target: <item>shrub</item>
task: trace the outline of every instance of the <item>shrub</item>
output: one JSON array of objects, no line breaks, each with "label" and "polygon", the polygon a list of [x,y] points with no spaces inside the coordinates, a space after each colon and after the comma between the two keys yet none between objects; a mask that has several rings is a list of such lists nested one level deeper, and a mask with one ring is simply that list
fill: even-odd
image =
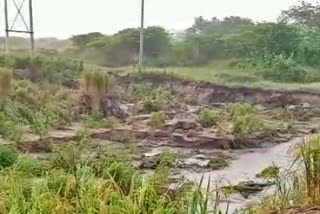
[{"label": "shrub", "polygon": [[17,171],[22,172],[29,175],[38,176],[42,175],[45,169],[45,167],[43,163],[39,160],[35,158],[33,158],[29,156],[20,156],[17,161],[14,167],[13,168]]},{"label": "shrub", "polygon": [[293,58],[293,55],[289,56],[289,57],[284,54],[274,55],[270,54],[265,56],[264,63],[265,63],[265,67],[263,71],[263,75],[266,79],[270,79],[274,81],[289,82],[305,82],[307,78],[307,71],[301,67],[299,67]]},{"label": "shrub", "polygon": [[257,176],[258,178],[262,178],[267,180],[268,179],[275,179],[279,177],[279,175],[280,169],[278,167],[274,166],[270,166],[266,168],[261,171]]},{"label": "shrub", "polygon": [[203,127],[208,128],[218,124],[217,123],[221,120],[219,119],[221,119],[219,114],[217,112],[207,109],[202,109],[198,114],[198,118],[197,120]]},{"label": "shrub", "polygon": [[236,103],[228,106],[227,110],[231,117],[233,119],[239,116],[241,116],[254,113],[254,109],[252,105],[248,104]]},{"label": "shrub", "polygon": [[254,133],[255,132],[259,131],[263,125],[260,120],[255,113],[255,109],[251,105],[247,104],[243,104],[238,103],[234,104],[233,104],[228,107],[228,111],[232,120],[233,126],[232,132],[236,139],[241,140],[242,140],[247,136]]},{"label": "shrub", "polygon": [[247,136],[251,134],[252,134],[260,129],[262,125],[259,119],[255,115],[251,114],[246,114],[248,115],[240,115],[236,117],[234,117],[233,122],[233,128],[232,132],[235,137],[239,140],[242,140]]},{"label": "shrub", "polygon": [[0,146],[0,167],[4,168],[12,166],[12,165],[17,161],[18,157],[17,153],[15,151],[4,146]]},{"label": "shrub", "polygon": [[157,100],[147,100],[143,102],[143,111],[147,113],[158,112],[162,110],[163,108],[163,107],[162,103]]},{"label": "shrub", "polygon": [[149,121],[148,125],[152,127],[153,128],[158,129],[163,128],[164,125],[167,118],[164,112],[153,112],[151,115],[150,121]]}]

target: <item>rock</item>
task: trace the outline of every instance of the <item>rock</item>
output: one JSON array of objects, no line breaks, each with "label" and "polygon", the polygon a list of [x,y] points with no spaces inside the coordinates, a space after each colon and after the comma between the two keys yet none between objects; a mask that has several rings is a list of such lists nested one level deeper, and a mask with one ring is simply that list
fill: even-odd
[{"label": "rock", "polygon": [[302,106],[303,109],[310,109],[311,107],[312,106],[308,103],[303,103]]},{"label": "rock", "polygon": [[208,159],[206,156],[202,154],[197,154],[199,155],[195,155],[194,158],[200,160],[204,160]]},{"label": "rock", "polygon": [[112,116],[118,118],[123,118],[127,117],[127,115],[125,111],[121,108],[121,105],[118,99],[119,98],[114,98],[105,96],[105,97],[102,98],[100,103],[100,107],[105,117],[106,116],[108,117]]},{"label": "rock", "polygon": [[182,145],[195,143],[193,142],[195,141],[182,134],[175,133],[172,135],[173,141],[176,144]]},{"label": "rock", "polygon": [[297,107],[294,105],[290,105],[286,107],[287,109],[288,110],[292,111],[296,110]]},{"label": "rock", "polygon": [[183,134],[173,133],[172,136],[172,144],[175,144],[176,146],[187,147],[192,147],[211,148],[224,149],[228,149],[232,147],[233,140],[231,138],[217,137],[216,135],[212,134],[206,134],[202,133],[198,135],[198,134],[193,135],[195,136],[187,136]]},{"label": "rock", "polygon": [[171,130],[172,131],[174,131],[178,129],[187,130],[193,129],[197,129],[199,126],[197,122],[195,120],[191,119],[173,119],[165,124],[165,127]]},{"label": "rock", "polygon": [[189,158],[183,161],[183,165],[188,168],[192,167],[196,167],[207,168],[207,164],[208,165],[210,160],[200,160],[193,157],[192,157],[190,158]]}]

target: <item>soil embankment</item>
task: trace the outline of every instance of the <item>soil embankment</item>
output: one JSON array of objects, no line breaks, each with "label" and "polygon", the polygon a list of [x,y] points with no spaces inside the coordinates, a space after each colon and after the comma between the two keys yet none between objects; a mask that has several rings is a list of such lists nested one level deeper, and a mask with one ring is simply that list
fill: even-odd
[{"label": "soil embankment", "polygon": [[140,74],[138,75],[130,75],[119,78],[122,83],[134,82],[146,84],[154,86],[160,86],[172,91],[174,93],[183,94],[192,101],[205,104],[233,102],[242,102],[254,104],[259,104],[276,106],[299,105],[307,103],[315,107],[320,107],[320,94],[311,92],[299,91],[289,90],[291,91],[281,90],[268,90],[259,88],[239,87],[231,87],[213,84],[208,82],[202,82],[183,80],[162,74]]}]

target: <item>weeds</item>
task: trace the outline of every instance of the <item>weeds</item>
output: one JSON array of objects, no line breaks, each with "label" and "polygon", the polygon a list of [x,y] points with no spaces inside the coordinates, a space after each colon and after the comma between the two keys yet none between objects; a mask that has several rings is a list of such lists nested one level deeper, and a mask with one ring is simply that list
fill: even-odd
[{"label": "weeds", "polygon": [[147,113],[159,112],[159,111],[163,110],[163,104],[160,102],[156,100],[147,100],[143,102],[143,111]]},{"label": "weeds", "polygon": [[229,166],[230,162],[232,158],[231,157],[224,154],[222,153],[220,153],[218,154],[210,160],[210,163],[209,161],[208,167],[210,167],[210,169],[217,170],[222,169]]},{"label": "weeds", "polygon": [[211,127],[215,125],[221,120],[221,116],[216,112],[208,109],[203,109],[198,113],[198,117],[197,121],[204,127],[207,128]]},{"label": "weeds", "polygon": [[160,129],[164,127],[167,117],[164,112],[153,112],[151,115],[150,121],[148,123],[149,126],[155,129]]},{"label": "weeds", "polygon": [[308,137],[303,140],[303,142],[298,145],[295,152],[296,160],[297,161],[301,162],[304,168],[304,176],[303,176],[305,184],[306,190],[306,194],[313,204],[319,202],[320,194],[320,138],[319,134],[314,136]]},{"label": "weeds", "polygon": [[256,132],[260,130],[264,127],[261,121],[256,115],[254,109],[251,105],[245,104],[234,104],[229,106],[228,111],[232,120],[233,126],[232,132],[234,136],[235,136],[237,140],[244,140],[247,136]]},{"label": "weeds", "polygon": [[11,166],[17,161],[18,157],[17,153],[15,151],[4,146],[0,146],[0,167],[3,168],[9,167]]},{"label": "weeds", "polygon": [[264,169],[258,174],[257,175],[258,178],[262,178],[266,180],[271,179],[275,179],[279,177],[280,170],[279,167],[273,166],[269,166]]},{"label": "weeds", "polygon": [[98,113],[93,113],[95,114],[88,115],[84,118],[83,123],[85,128],[113,128],[117,122],[116,119],[112,118],[104,118],[103,115],[102,115]]}]

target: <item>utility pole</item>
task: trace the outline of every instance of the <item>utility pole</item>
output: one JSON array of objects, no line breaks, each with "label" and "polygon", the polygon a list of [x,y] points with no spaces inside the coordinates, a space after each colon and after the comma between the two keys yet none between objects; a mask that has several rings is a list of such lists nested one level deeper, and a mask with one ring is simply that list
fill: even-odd
[{"label": "utility pole", "polygon": [[[26,0],[22,0],[22,2],[17,4],[16,0],[4,0],[5,18],[5,22],[6,40],[5,44],[6,54],[9,54],[9,33],[11,32],[16,33],[29,34],[30,36],[30,40],[31,54],[33,54],[34,48],[34,40],[33,11],[33,7],[32,0],[27,0],[28,2],[28,9],[29,13],[27,15],[22,13]],[[9,9],[9,2],[14,5],[15,12],[15,16],[12,22],[10,24],[9,22],[10,18]],[[25,29],[21,30],[22,29],[17,29],[15,25],[18,19],[19,18],[20,18],[23,24]],[[26,17],[30,18],[29,19],[29,23],[26,22]]]},{"label": "utility pole", "polygon": [[9,49],[8,45],[9,41],[9,29],[8,14],[8,0],[6,0],[4,1],[5,7],[4,6],[5,12],[5,31],[6,35],[5,40],[5,50],[7,56],[9,53]]},{"label": "utility pole", "polygon": [[29,31],[30,35],[31,52],[33,55],[34,47],[34,33],[33,18],[33,9],[32,0],[29,0],[29,19],[30,33]]},{"label": "utility pole", "polygon": [[141,0],[141,18],[140,35],[140,43],[139,60],[139,70],[141,71],[142,67],[143,69],[144,53],[144,6],[145,8],[144,0]]}]

